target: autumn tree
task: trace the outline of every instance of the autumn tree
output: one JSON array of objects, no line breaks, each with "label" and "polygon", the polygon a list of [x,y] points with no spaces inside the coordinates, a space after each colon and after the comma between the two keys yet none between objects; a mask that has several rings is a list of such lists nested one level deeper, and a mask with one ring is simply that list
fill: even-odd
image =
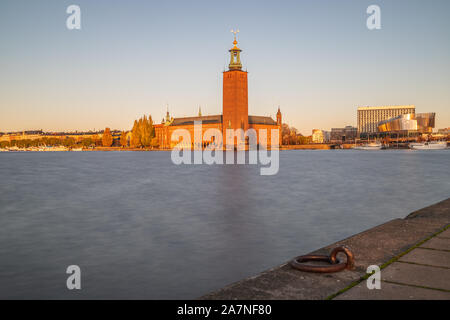
[{"label": "autumn tree", "polygon": [[153,139],[155,136],[155,132],[151,115],[148,119],[145,115],[138,120],[135,120],[132,130],[131,146],[136,147],[149,147],[153,145]]},{"label": "autumn tree", "polygon": [[82,146],[86,147],[90,147],[95,144],[94,140],[91,138],[83,138],[81,142]]},{"label": "autumn tree", "polygon": [[0,144],[0,148],[4,148],[9,147],[11,146],[10,141],[1,141]]},{"label": "autumn tree", "polygon": [[153,125],[153,121],[151,115],[149,115],[148,122],[149,141],[149,145],[152,145],[153,147],[153,139],[154,139],[156,135],[155,133],[155,129]]},{"label": "autumn tree", "polygon": [[127,135],[125,131],[124,130],[121,134],[120,139],[120,144],[122,147],[126,147],[128,143],[127,139]]},{"label": "autumn tree", "polygon": [[110,128],[105,128],[102,139],[102,145],[105,147],[109,147],[111,146],[113,142],[113,138],[111,133]]},{"label": "autumn tree", "polygon": [[139,125],[137,120],[135,120],[134,123],[132,130],[131,145],[133,147],[139,147],[140,145],[140,138]]},{"label": "autumn tree", "polygon": [[145,115],[143,117],[139,119],[138,123],[139,125],[140,139],[140,143],[143,147],[147,147],[148,145],[148,136],[147,119]]},{"label": "autumn tree", "polygon": [[63,141],[62,139],[62,144],[67,147],[73,147],[76,143],[75,139],[72,137],[66,137]]},{"label": "autumn tree", "polygon": [[158,148],[159,146],[159,142],[158,138],[154,137],[155,138],[152,138],[151,146],[154,148]]},{"label": "autumn tree", "polygon": [[305,137],[300,132],[299,134],[297,129],[293,127],[290,127],[286,124],[282,124],[282,139],[283,145],[292,145],[303,144],[307,144],[311,143],[311,136]]},{"label": "autumn tree", "polygon": [[297,137],[297,143],[300,144],[307,144],[311,143],[312,139],[312,137],[310,136],[304,136],[300,134]]}]

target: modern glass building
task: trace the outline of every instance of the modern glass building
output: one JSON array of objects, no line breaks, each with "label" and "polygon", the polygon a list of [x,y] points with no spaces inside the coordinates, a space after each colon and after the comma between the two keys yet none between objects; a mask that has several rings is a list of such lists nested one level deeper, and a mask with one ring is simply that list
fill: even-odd
[{"label": "modern glass building", "polygon": [[378,132],[378,124],[382,121],[390,119],[398,116],[404,114],[415,114],[415,105],[408,105],[406,106],[387,106],[365,107],[359,107],[357,110],[357,119],[358,123],[357,128],[359,133],[374,133]]},{"label": "modern glass building", "polygon": [[435,125],[435,113],[420,113],[416,114],[413,113],[409,114],[405,114],[394,117],[390,119],[382,121],[378,124],[378,132],[408,132],[431,133]]}]

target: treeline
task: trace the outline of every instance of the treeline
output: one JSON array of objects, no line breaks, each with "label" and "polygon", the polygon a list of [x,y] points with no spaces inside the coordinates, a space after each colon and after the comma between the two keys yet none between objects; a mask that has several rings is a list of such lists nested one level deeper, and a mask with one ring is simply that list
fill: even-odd
[{"label": "treeline", "polygon": [[158,147],[158,141],[155,137],[155,129],[153,125],[152,117],[149,115],[148,120],[145,115],[139,119],[134,121],[134,124],[131,133],[131,137],[130,146],[135,148],[138,147]]},{"label": "treeline", "polygon": [[289,127],[287,124],[283,124],[282,127],[282,141],[283,145],[293,145],[308,144],[312,142],[311,136],[303,136],[302,134],[298,133],[297,129],[293,127]]},{"label": "treeline", "polygon": [[144,115],[144,116],[137,120],[135,120],[131,131],[131,139],[126,131],[122,131],[119,138],[117,130],[113,134],[109,128],[105,128],[101,137],[100,135],[86,138],[76,138],[68,136],[62,137],[45,137],[37,139],[24,139],[0,142],[0,148],[11,147],[16,146],[22,148],[45,146],[62,146],[74,148],[83,147],[87,148],[92,147],[117,147],[148,148],[150,147],[155,148],[159,147],[159,143],[155,135],[155,129],[153,125],[152,117]]},{"label": "treeline", "polygon": [[78,147],[93,147],[102,145],[102,141],[100,138],[96,139],[91,138],[77,139],[70,137],[61,138],[59,137],[45,137],[38,139],[26,139],[7,141],[0,141],[0,148],[11,147],[16,146],[22,148],[34,147],[45,146],[55,146]]},{"label": "treeline", "polygon": [[111,132],[110,128],[106,127],[104,131],[102,137],[101,141],[101,145],[104,147],[119,146],[124,147],[128,147],[129,145],[128,137],[127,132],[123,131],[121,133],[119,138],[114,139],[114,138]]},{"label": "treeline", "polygon": [[158,147],[159,143],[155,137],[155,129],[153,125],[152,117],[144,115],[144,116],[137,120],[135,120],[133,126],[131,130],[131,139],[125,131],[121,132],[120,138],[114,141],[110,128],[105,128],[102,139],[102,146],[106,147],[115,146],[138,148]]}]

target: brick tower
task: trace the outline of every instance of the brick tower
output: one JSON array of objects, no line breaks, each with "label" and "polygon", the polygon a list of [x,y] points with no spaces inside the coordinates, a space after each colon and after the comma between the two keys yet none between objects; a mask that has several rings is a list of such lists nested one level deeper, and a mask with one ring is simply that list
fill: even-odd
[{"label": "brick tower", "polygon": [[230,57],[229,69],[223,72],[223,136],[226,138],[225,131],[230,128],[235,130],[240,128],[245,131],[249,128],[248,119],[248,89],[247,72],[242,70],[242,65],[240,59],[240,53],[242,50],[237,47],[236,33],[240,31],[235,31],[234,34],[233,48],[229,49]]},{"label": "brick tower", "polygon": [[276,116],[276,120],[279,131],[279,146],[283,145],[282,144],[282,115],[280,109],[280,107],[278,107],[278,110]]}]

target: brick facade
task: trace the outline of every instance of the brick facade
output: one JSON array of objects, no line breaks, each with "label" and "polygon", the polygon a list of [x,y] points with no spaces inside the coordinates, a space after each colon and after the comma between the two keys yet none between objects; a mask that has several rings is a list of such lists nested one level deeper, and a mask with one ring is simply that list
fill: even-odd
[{"label": "brick facade", "polygon": [[240,55],[241,50],[236,46],[237,42],[235,38],[234,47],[230,49],[231,57],[229,69],[223,73],[223,115],[203,116],[180,118],[170,118],[169,113],[161,124],[155,125],[155,133],[161,148],[166,149],[170,149],[177,145],[179,141],[171,141],[172,133],[178,129],[185,129],[189,132],[191,139],[191,147],[196,148],[200,147],[194,145],[194,121],[202,121],[202,147],[214,141],[203,141],[204,132],[211,128],[219,130],[226,140],[225,129],[242,129],[246,131],[253,128],[256,132],[259,142],[260,130],[267,129],[267,142],[270,146],[271,140],[271,130],[274,129],[278,130],[279,138],[279,143],[281,146],[281,124],[282,122],[280,109],[278,109],[276,121],[269,117],[261,116],[248,116],[248,73],[241,70]]}]

